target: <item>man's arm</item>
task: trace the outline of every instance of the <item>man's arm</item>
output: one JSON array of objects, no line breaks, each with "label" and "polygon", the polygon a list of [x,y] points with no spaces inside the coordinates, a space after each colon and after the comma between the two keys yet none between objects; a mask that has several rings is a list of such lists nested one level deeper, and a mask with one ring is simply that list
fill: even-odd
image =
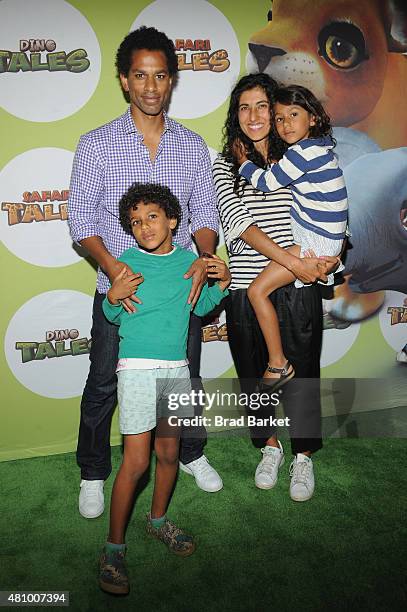
[{"label": "man's arm", "polygon": [[[197,165],[196,173],[191,197],[189,203],[189,209],[191,217],[191,232],[194,237],[200,255],[205,252],[212,254],[215,252],[219,222],[219,218],[216,206],[216,198],[212,176],[212,170],[210,156],[206,145],[202,139],[200,158]],[[188,299],[188,303],[195,305],[199,297],[203,285],[207,279],[207,265],[201,258],[195,260],[184,276],[186,278],[192,277],[192,284],[190,293]]]},{"label": "man's arm", "polygon": [[[68,206],[68,221],[72,238],[76,242],[84,247],[104,271],[112,282],[125,264],[118,262],[107,250],[102,239],[98,234],[99,229],[96,219],[97,210],[103,197],[104,163],[102,157],[96,150],[89,135],[81,136],[75,155],[72,170]],[[123,301],[124,308],[129,312],[134,312],[135,308],[131,300],[141,303],[134,295]],[[132,274],[130,268],[128,273]]]}]

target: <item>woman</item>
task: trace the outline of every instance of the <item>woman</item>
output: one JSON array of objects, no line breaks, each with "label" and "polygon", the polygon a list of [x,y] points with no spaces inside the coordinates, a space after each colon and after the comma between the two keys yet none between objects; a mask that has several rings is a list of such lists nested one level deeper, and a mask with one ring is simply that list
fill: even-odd
[{"label": "woman", "polygon": [[[244,392],[253,392],[256,380],[262,376],[267,364],[267,351],[262,334],[247,296],[247,290],[250,284],[270,261],[274,260],[288,269],[304,283],[313,283],[316,279],[326,280],[326,275],[337,267],[339,261],[335,257],[301,259],[284,250],[293,244],[290,223],[291,192],[287,187],[271,193],[264,193],[255,189],[239,176],[234,144],[239,138],[246,147],[248,158],[259,166],[265,167],[274,159],[279,159],[282,154],[281,144],[273,132],[271,122],[272,95],[278,84],[266,74],[253,74],[241,78],[232,92],[224,133],[223,153],[214,162],[214,177],[220,214],[229,255],[232,280],[226,308],[228,335],[235,366]],[[318,284],[296,289],[293,283],[274,292],[272,299],[278,315],[285,355],[296,371],[296,377],[286,386],[283,396],[285,412],[290,419],[291,446],[294,457],[290,470],[291,477],[290,496],[294,501],[306,501],[312,497],[314,490],[314,479],[311,455],[322,447],[320,432],[319,362],[322,333],[322,307]],[[272,425],[250,429],[254,445],[261,446],[262,458],[255,472],[255,486],[269,490],[276,484],[279,470],[284,461],[283,449]],[[272,415],[272,407],[265,407],[256,412],[256,417],[267,419]]]}]

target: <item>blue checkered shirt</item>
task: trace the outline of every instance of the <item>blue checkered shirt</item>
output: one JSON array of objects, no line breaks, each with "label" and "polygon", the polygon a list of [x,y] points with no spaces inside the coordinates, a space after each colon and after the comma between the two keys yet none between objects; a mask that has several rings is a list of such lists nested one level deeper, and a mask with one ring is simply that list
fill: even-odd
[{"label": "blue checkered shirt", "polygon": [[[125,114],[107,124],[89,132],[81,137],[74,157],[68,205],[70,230],[73,240],[78,243],[83,239],[93,236],[100,236],[109,252],[117,259],[127,248],[134,245],[134,238],[123,231],[119,222],[118,203],[124,193],[134,182],[155,183],[167,186],[178,198],[182,209],[182,218],[175,236],[176,242],[187,249],[192,247],[191,234],[202,228],[208,228],[217,232],[219,223],[209,154],[206,144],[201,137],[165,115],[164,130],[157,151],[155,161],[151,162],[148,148],[143,143],[143,136],[136,128],[129,109]],[[106,293],[109,287],[108,277],[99,268],[96,289],[101,293]]]}]

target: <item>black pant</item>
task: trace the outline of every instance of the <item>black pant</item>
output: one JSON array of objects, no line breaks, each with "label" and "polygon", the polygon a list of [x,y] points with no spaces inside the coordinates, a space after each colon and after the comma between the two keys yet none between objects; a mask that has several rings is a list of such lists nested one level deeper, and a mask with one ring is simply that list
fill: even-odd
[{"label": "black pant", "polygon": [[[322,305],[319,287],[315,285],[298,289],[291,284],[276,291],[271,296],[278,315],[284,353],[295,369],[296,375],[284,388],[282,395],[285,415],[290,418],[291,447],[294,454],[306,451],[314,452],[322,447],[321,432],[321,414],[319,381],[320,371],[320,354],[322,334]],[[245,289],[231,290],[226,302],[227,327],[230,347],[243,393],[253,393],[255,383],[263,374],[267,365],[268,355],[264,339]],[[264,446],[266,440],[276,432],[274,427],[255,427],[251,429],[251,438],[256,447]],[[263,419],[274,415],[272,407],[264,407],[256,411],[256,416]]]},{"label": "black pant", "polygon": [[[90,354],[90,368],[81,403],[81,416],[76,457],[78,465],[81,469],[81,478],[88,480],[106,480],[111,472],[110,432],[112,416],[117,402],[117,381],[116,370],[119,344],[118,327],[108,322],[103,314],[102,305],[105,295],[96,292],[93,305],[92,342]],[[188,358],[190,362],[191,377],[195,378],[194,386],[200,384],[199,373],[201,346],[201,319],[191,314],[190,332],[188,339]],[[181,441],[180,458],[183,463],[188,463],[201,456],[206,442],[206,432],[204,427],[196,429],[196,438],[192,438],[190,432],[186,431],[187,437]]]}]

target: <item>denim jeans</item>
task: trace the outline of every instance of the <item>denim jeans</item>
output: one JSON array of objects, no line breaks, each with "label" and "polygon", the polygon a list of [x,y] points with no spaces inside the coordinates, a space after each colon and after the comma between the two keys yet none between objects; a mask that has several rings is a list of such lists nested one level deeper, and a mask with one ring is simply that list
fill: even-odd
[{"label": "denim jeans", "polygon": [[[118,357],[119,342],[118,327],[108,322],[103,314],[102,305],[105,295],[96,292],[93,305],[93,320],[91,333],[92,341],[90,353],[90,368],[81,403],[81,414],[77,450],[77,462],[81,470],[81,478],[88,480],[106,480],[111,472],[110,430],[112,417],[117,401],[117,382],[116,369]],[[188,342],[188,357],[190,361],[191,377],[195,378],[195,385],[200,385],[199,372],[201,345],[201,319],[192,314]],[[191,438],[191,432],[186,431],[185,446],[181,440],[180,460],[187,463],[201,456],[206,442],[206,433],[204,427],[196,430],[197,438]]]}]

